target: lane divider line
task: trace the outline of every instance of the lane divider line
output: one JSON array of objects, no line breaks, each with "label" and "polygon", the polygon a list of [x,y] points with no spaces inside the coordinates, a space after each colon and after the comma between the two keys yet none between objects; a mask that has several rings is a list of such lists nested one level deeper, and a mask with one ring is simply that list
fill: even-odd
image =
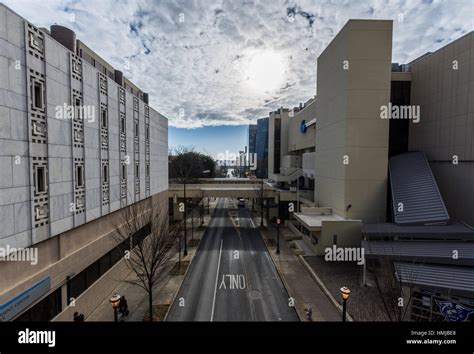
[{"label": "lane divider line", "polygon": [[213,298],[212,308],[211,313],[211,317],[210,321],[212,322],[214,319],[214,314],[216,297],[218,281],[220,266],[222,250],[223,243],[223,239],[221,238],[220,248],[219,253],[218,263],[216,275],[215,286]]}]

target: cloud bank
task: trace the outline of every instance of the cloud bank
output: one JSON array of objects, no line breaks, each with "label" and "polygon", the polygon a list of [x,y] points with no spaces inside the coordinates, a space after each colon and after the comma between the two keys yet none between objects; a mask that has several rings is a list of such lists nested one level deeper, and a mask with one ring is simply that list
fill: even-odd
[{"label": "cloud bank", "polygon": [[[56,23],[72,28],[79,38],[143,90],[150,94],[150,104],[167,117],[171,126],[183,128],[193,128],[207,126],[247,124],[267,115],[271,111],[281,106],[293,107],[315,95],[316,89],[316,59],[348,19],[394,19],[393,46],[393,62],[406,63],[425,53],[439,48],[473,29],[474,2],[470,0],[438,1],[420,0],[400,1],[378,0],[357,1],[347,0],[298,0],[294,1],[274,0],[184,0],[180,1],[112,0],[67,0],[63,1],[7,0],[5,4],[37,26],[46,27]],[[272,86],[264,85],[254,68],[263,68]],[[274,80],[273,70],[278,70],[278,81]],[[273,58],[278,58],[275,65]]]}]

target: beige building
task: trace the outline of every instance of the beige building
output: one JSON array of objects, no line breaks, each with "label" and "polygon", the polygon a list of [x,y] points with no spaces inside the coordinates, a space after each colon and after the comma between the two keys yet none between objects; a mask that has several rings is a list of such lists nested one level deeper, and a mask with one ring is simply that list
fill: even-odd
[{"label": "beige building", "polygon": [[409,137],[409,150],[421,150],[425,152],[451,217],[456,220],[462,221],[474,227],[474,89],[474,33],[470,32],[457,40],[438,50],[410,63],[411,81],[411,104],[420,105],[420,121],[416,124],[410,124]]},{"label": "beige building", "polygon": [[[396,188],[389,180],[389,169],[391,158],[400,155],[404,160],[405,168],[410,168],[409,155],[403,155],[411,151],[423,151],[428,159],[426,174],[434,176],[433,193],[437,191],[436,182],[441,193],[440,208],[446,200],[447,219],[474,226],[474,215],[471,211],[474,203],[474,169],[473,165],[474,153],[473,137],[474,131],[474,77],[473,36],[472,32],[433,53],[428,53],[406,65],[392,64],[392,20],[349,20],[317,59],[317,96],[304,105],[294,109],[282,120],[287,128],[287,142],[275,122],[269,125],[269,157],[280,156],[280,170],[270,169],[269,179],[274,181],[274,187],[279,190],[280,201],[298,201],[301,209],[294,213],[290,227],[304,234],[321,255],[326,245],[359,245],[363,224],[394,222],[401,215],[394,208],[400,205]],[[423,206],[427,209],[407,218],[406,223],[429,225],[430,203]],[[296,178],[304,178],[302,191],[295,191]],[[417,202],[407,196],[406,207],[416,209]],[[274,134],[279,132],[283,147],[279,151]],[[275,121],[281,117],[280,111],[269,115]],[[305,125],[314,118],[316,123],[305,130]],[[280,210],[279,215],[285,217],[286,204]],[[400,117],[392,111],[393,107],[400,108]],[[394,177],[397,159],[392,162]],[[383,112],[389,112],[386,118]]]},{"label": "beige building", "polygon": [[363,222],[375,222],[385,219],[386,205],[388,147],[389,121],[380,119],[380,107],[390,101],[392,21],[383,21],[350,20],[342,29],[318,58],[317,71],[317,80],[318,102],[316,110],[317,123],[316,136],[316,156],[315,201],[318,206],[331,207],[334,213],[344,218],[365,220]]}]

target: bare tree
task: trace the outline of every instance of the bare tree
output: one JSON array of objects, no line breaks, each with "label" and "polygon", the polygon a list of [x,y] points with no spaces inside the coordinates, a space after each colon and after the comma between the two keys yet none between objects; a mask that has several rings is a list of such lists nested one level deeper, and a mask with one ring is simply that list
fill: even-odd
[{"label": "bare tree", "polygon": [[186,184],[190,183],[197,182],[198,178],[204,177],[208,172],[210,178],[214,176],[215,168],[215,161],[210,156],[196,152],[193,147],[180,146],[169,151],[169,176],[171,180],[174,180],[183,185],[184,213],[184,248],[183,253],[185,257],[187,254],[187,217],[188,207],[186,191]]},{"label": "bare tree", "polygon": [[401,269],[397,269],[394,258],[390,256],[376,257],[372,273],[376,289],[379,296],[381,310],[385,316],[389,321],[403,321],[407,318],[408,310],[411,305],[416,277],[415,273],[402,273]]},{"label": "bare tree", "polygon": [[122,209],[118,213],[113,222],[115,231],[112,235],[113,240],[119,245],[124,248],[125,257],[124,257],[127,267],[134,273],[136,277],[126,282],[140,287],[145,290],[148,296],[148,301],[150,317],[150,321],[153,321],[153,292],[157,285],[161,283],[167,274],[170,266],[170,260],[173,254],[176,242],[179,238],[179,225],[169,225],[166,204],[154,202],[154,198],[150,198],[150,200],[132,205]]}]

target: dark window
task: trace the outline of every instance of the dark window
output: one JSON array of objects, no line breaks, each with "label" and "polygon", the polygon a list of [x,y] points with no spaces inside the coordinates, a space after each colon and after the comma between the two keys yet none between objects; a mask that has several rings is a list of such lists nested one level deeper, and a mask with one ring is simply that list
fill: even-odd
[{"label": "dark window", "polygon": [[33,103],[33,108],[42,109],[43,109],[44,105],[43,104],[43,87],[42,83],[35,81],[34,80],[33,87],[32,97]]},{"label": "dark window", "polygon": [[[81,295],[87,288],[87,282],[85,270],[72,278],[69,283],[70,285],[70,296],[75,299]],[[69,298],[68,301],[70,300]]]},{"label": "dark window", "polygon": [[149,126],[146,126],[146,140],[149,140]]},{"label": "dark window", "polygon": [[76,120],[81,119],[82,117],[82,113],[81,100],[76,98],[75,101],[75,110],[74,112],[75,116],[74,116]]},{"label": "dark window", "polygon": [[139,134],[139,123],[137,122],[135,122],[135,135],[138,136]]},{"label": "dark window", "polygon": [[42,193],[46,191],[46,172],[45,167],[37,167],[36,170],[36,192],[38,193]]},{"label": "dark window", "polygon": [[107,112],[104,108],[101,113],[101,120],[102,128],[107,128]]},{"label": "dark window", "polygon": [[122,164],[122,180],[125,180],[126,178],[126,165],[124,164]]},{"label": "dark window", "polygon": [[88,289],[94,282],[98,280],[100,276],[99,267],[99,262],[96,262],[94,263],[86,269],[86,280],[87,282],[86,285]]},{"label": "dark window", "polygon": [[103,181],[104,183],[108,183],[108,165],[103,165]]},{"label": "dark window", "polygon": [[77,166],[76,167],[76,186],[79,187],[83,187],[84,183],[83,176],[83,166],[79,165]]},{"label": "dark window", "polygon": [[139,174],[139,166],[137,163],[135,166],[135,175],[138,176]]},{"label": "dark window", "polygon": [[149,176],[150,174],[150,167],[147,163],[146,168],[146,176]]},{"label": "dark window", "polygon": [[121,133],[125,133],[125,117],[122,116],[121,119]]},{"label": "dark window", "polygon": [[53,292],[31,308],[16,319],[14,320],[20,322],[43,321],[41,322],[49,321],[61,312],[62,310],[61,288],[59,288]]}]

